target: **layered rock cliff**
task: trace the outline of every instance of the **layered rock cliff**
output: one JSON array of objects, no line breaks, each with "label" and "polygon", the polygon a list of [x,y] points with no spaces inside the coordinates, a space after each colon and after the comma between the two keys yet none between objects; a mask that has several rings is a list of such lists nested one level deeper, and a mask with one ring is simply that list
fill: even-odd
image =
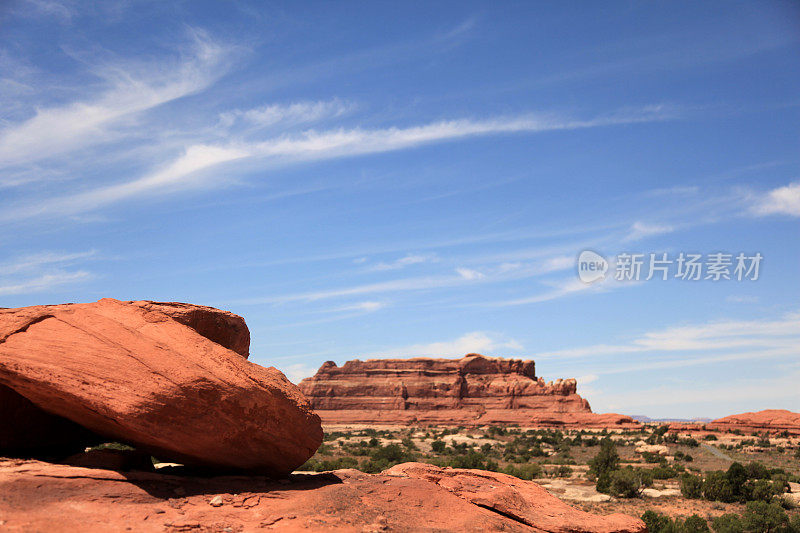
[{"label": "layered rock cliff", "polygon": [[535,375],[535,362],[515,359],[488,358],[478,354],[469,354],[460,359],[431,359],[427,358],[350,361],[339,367],[331,361],[324,363],[316,375],[301,382],[300,388],[325,423],[419,423],[467,425],[493,423],[514,423],[522,425],[538,425],[600,427],[637,424],[631,418],[620,415],[599,415],[592,413],[588,402],[577,394],[575,379],[546,382]]}]

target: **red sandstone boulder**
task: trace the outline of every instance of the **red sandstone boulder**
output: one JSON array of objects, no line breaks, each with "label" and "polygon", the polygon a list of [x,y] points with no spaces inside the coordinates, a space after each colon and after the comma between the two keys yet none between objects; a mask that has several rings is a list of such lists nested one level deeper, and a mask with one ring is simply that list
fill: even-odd
[{"label": "red sandstone boulder", "polygon": [[727,416],[713,421],[707,424],[707,428],[718,431],[727,431],[738,430],[747,433],[761,432],[778,433],[785,431],[795,435],[800,435],[800,413],[777,409],[757,411]]},{"label": "red sandstone boulder", "polygon": [[317,474],[294,474],[280,483],[260,476],[190,477],[133,471],[124,473],[31,461],[0,461],[0,519],[3,527],[12,531],[83,532],[107,531],[168,532],[191,531],[303,531],[372,532],[465,531],[635,533],[646,531],[643,521],[621,515],[599,516],[575,510],[532,483],[507,476],[471,470],[453,470],[412,463],[397,466],[381,474],[370,475],[349,469]]},{"label": "red sandstone boulder", "polygon": [[515,359],[488,358],[478,354],[469,354],[460,359],[432,359],[428,358],[357,360],[347,362],[341,367],[330,361],[323,364],[315,376],[304,380],[298,385],[326,424],[415,424],[481,425],[499,423],[564,427],[637,427],[638,423],[625,415],[599,415],[592,413],[588,402],[576,393],[577,380],[569,379],[546,383],[535,375],[535,362]]},{"label": "red sandstone boulder", "polygon": [[[250,336],[241,319],[229,313],[181,304],[163,304],[105,299],[91,304],[71,304],[0,310],[0,383],[14,390],[42,410],[71,421],[106,438],[130,443],[164,460],[223,468],[246,468],[282,476],[307,461],[322,441],[321,422],[299,390],[274,368],[265,368],[245,360]],[[233,352],[218,341],[238,350]]]}]

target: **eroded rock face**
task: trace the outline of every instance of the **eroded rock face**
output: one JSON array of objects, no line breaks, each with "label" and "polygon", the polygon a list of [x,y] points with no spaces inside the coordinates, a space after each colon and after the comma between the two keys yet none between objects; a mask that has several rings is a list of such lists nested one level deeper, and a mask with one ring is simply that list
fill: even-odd
[{"label": "eroded rock face", "polygon": [[299,386],[324,421],[331,424],[360,423],[377,423],[467,424],[508,423],[561,426],[604,427],[637,424],[631,418],[620,415],[597,415],[591,412],[588,402],[576,393],[575,379],[559,380],[547,383],[536,376],[534,362],[514,359],[488,358],[478,354],[469,354],[461,359],[431,359],[427,358],[350,361],[339,367],[331,361],[324,363],[315,376],[303,380]]},{"label": "eroded rock face", "polygon": [[579,511],[565,504],[534,483],[499,474],[470,470],[452,470],[414,463],[398,465],[382,473],[370,475],[350,469],[318,474],[292,474],[284,484],[260,476],[231,476],[211,478],[196,478],[145,472],[120,472],[30,461],[0,461],[0,515],[7,530],[60,532],[126,531],[156,532],[201,531],[387,531],[406,532],[429,531],[487,531],[575,533],[644,533],[643,521],[622,515],[600,516]]},{"label": "eroded rock face", "polygon": [[250,332],[243,318],[233,313],[206,306],[175,302],[132,301],[127,302],[147,310],[156,310],[193,329],[202,336],[235,352],[246,358],[249,356]]},{"label": "eroded rock face", "polygon": [[[0,382],[49,414],[64,418],[106,438],[129,443],[164,460],[215,467],[252,469],[273,475],[284,475],[308,460],[322,441],[321,422],[299,390],[274,368],[265,368],[245,360],[250,336],[240,317],[208,308],[148,302],[123,302],[105,298],[95,303],[32,307],[0,310]],[[226,333],[226,323],[233,329]]]},{"label": "eroded rock face", "polygon": [[776,433],[787,431],[791,434],[800,435],[800,413],[777,409],[771,409],[755,412],[750,412],[728,416],[713,421],[707,424],[707,428],[718,431],[727,431],[738,430],[747,433],[761,432]]}]

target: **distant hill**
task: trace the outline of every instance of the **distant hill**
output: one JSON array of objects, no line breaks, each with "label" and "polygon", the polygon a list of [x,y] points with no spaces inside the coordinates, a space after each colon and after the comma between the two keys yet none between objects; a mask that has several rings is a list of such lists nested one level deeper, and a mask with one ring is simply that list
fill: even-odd
[{"label": "distant hill", "polygon": [[630,415],[633,419],[643,423],[671,423],[675,422],[680,423],[699,423],[697,424],[708,423],[714,419],[708,418],[693,418],[689,419],[681,418],[651,418],[647,416],[643,415]]}]

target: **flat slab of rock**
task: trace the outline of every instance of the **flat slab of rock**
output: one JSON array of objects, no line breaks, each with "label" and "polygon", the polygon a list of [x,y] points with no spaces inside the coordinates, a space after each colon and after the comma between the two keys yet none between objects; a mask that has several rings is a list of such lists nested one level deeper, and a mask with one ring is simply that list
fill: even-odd
[{"label": "flat slab of rock", "polygon": [[32,307],[0,310],[0,383],[28,399],[35,406],[107,438],[131,444],[164,460],[221,468],[251,469],[274,475],[285,475],[307,460],[322,442],[321,422],[301,393],[280,371],[248,362],[249,333],[240,318],[222,311],[173,303],[131,302],[104,299],[95,303]]},{"label": "flat slab of rock", "polygon": [[730,431],[737,430],[747,433],[765,432],[770,433],[778,433],[787,432],[793,435],[800,435],[800,413],[779,409],[762,410],[764,411],[742,413],[717,419],[707,424],[707,428],[719,431]]},{"label": "flat slab of rock", "polygon": [[594,515],[573,509],[533,483],[499,475],[495,478],[476,475],[480,471],[443,469],[412,463],[395,467],[392,472],[372,475],[348,469],[318,474],[294,474],[282,482],[258,476],[236,476],[196,478],[154,473],[109,471],[29,461],[0,461],[0,527],[23,531],[73,532],[116,531],[166,532],[193,531],[316,531],[375,532],[462,531],[644,533],[644,523],[631,517]]},{"label": "flat slab of rock", "polygon": [[500,473],[479,470],[443,468],[427,464],[415,463],[403,463],[382,472],[387,475],[423,479],[456,495],[478,506],[489,509],[529,526],[548,532],[568,533],[578,531],[600,533],[643,531],[642,521],[623,514],[615,514],[601,517],[574,508],[554,497],[538,484]]}]

